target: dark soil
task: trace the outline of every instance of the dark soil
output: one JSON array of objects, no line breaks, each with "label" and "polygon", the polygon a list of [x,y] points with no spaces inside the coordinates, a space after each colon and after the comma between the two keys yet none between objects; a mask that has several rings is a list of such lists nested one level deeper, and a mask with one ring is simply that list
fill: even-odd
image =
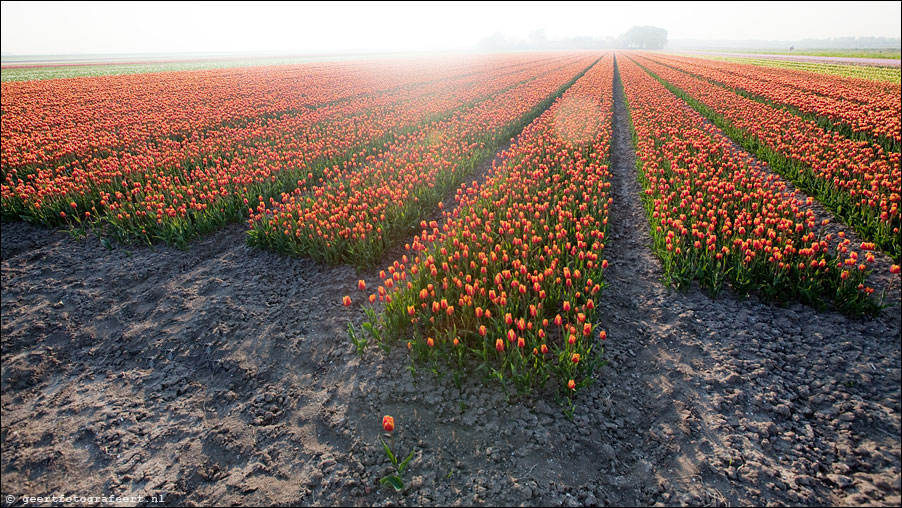
[{"label": "dark soil", "polygon": [[[364,321],[358,278],[375,288],[378,269],[363,274],[246,247],[243,225],[235,225],[196,241],[188,252],[166,247],[103,247],[96,238],[82,240],[22,223],[2,224],[2,495],[113,495],[165,496],[165,504],[444,505],[681,505],[900,505],[900,320],[897,307],[869,320],[795,305],[781,308],[723,293],[713,300],[700,291],[672,292],[660,282],[661,268],[651,250],[623,103],[616,93],[612,156],[613,187],[606,285],[599,307],[609,361],[594,384],[577,397],[576,417],[570,422],[556,404],[536,396],[507,400],[495,385],[467,379],[462,388],[424,372],[412,378],[405,349],[370,349],[360,358],[348,338],[347,323]],[[394,450],[403,456],[415,449],[402,494],[377,484],[390,470],[379,440],[383,414],[395,416]],[[355,301],[349,309],[340,304],[346,293]]]}]

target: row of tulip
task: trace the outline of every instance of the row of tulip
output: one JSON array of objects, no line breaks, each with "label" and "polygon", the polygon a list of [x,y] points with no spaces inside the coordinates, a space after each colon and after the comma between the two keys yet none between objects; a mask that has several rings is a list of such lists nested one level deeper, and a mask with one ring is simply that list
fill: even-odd
[{"label": "row of tulip", "polygon": [[900,85],[898,81],[890,82],[839,75],[826,75],[815,73],[816,69],[830,66],[823,64],[816,64],[799,68],[763,67],[759,65],[744,64],[736,61],[717,61],[717,68],[740,75],[757,76],[760,80],[779,85],[791,86],[802,91],[814,93],[822,96],[848,100],[877,107],[884,107],[894,104],[898,109]]},{"label": "row of tulip", "polygon": [[879,85],[899,85],[902,77],[897,67],[872,66],[848,64],[835,64],[820,62],[782,60],[765,58],[730,57],[712,56],[702,56],[697,53],[697,57],[737,64],[741,64],[763,69],[777,69],[815,74],[830,77],[836,76],[861,81],[872,81]]},{"label": "row of tulip", "polygon": [[800,76],[801,73],[763,73],[745,66],[685,57],[655,55],[650,59],[723,85],[736,92],[778,107],[788,107],[790,111],[816,121],[821,127],[839,132],[853,139],[869,141],[879,144],[889,151],[898,151],[902,145],[902,106],[898,85],[893,93],[874,87],[872,82],[855,83],[843,78],[827,78],[817,75]]},{"label": "row of tulip", "polygon": [[405,87],[403,94],[396,90],[332,102],[292,114],[254,119],[239,126],[222,126],[193,133],[190,137],[163,145],[145,144],[109,155],[72,163],[75,168],[47,168],[21,175],[14,169],[4,175],[2,198],[4,216],[12,215],[43,223],[78,222],[86,221],[103,226],[110,235],[185,245],[196,234],[216,229],[226,223],[237,221],[246,212],[248,199],[275,195],[298,186],[311,185],[342,167],[349,167],[397,141],[398,136],[467,107],[473,107],[517,85],[558,70],[562,63],[546,57],[499,71],[487,67],[441,82],[431,81],[426,85]]},{"label": "row of tulip", "polygon": [[710,82],[660,64],[644,56],[635,56],[636,61],[664,83],[667,88],[681,97],[750,152],[768,163],[773,170],[790,179],[803,190],[816,198],[867,241],[873,243],[898,261],[902,255],[902,240],[899,233],[902,223],[900,187],[902,180],[899,152],[888,152],[881,147],[862,141],[854,141],[838,133],[825,131],[814,122],[799,117],[789,112],[743,97]]},{"label": "row of tulip", "polygon": [[398,143],[371,158],[363,167],[350,167],[317,186],[283,194],[280,200],[259,200],[256,210],[251,210],[249,243],[293,255],[300,255],[331,263],[349,263],[361,266],[371,265],[380,259],[383,251],[400,236],[409,234],[426,214],[430,213],[444,196],[471,174],[477,164],[495,151],[543,110],[597,59],[592,56],[585,56],[576,62],[504,92],[473,108],[457,112],[449,118],[434,122],[417,131],[401,138]]},{"label": "row of tulip", "polygon": [[655,251],[662,260],[668,282],[683,288],[695,280],[715,293],[729,283],[739,295],[757,291],[764,299],[780,301],[796,300],[817,306],[831,300],[840,309],[850,312],[875,312],[880,306],[871,295],[874,290],[863,283],[873,256],[873,245],[853,246],[850,240],[819,236],[815,231],[818,224],[809,205],[787,189],[786,182],[771,173],[748,153],[735,146],[727,136],[633,61],[629,59],[618,59],[618,65],[630,112],[637,152],[637,162],[644,190],[643,200],[651,227]]},{"label": "row of tulip", "polygon": [[517,58],[462,59],[458,61],[330,62],[295,65],[223,69],[9,83],[2,83],[2,154],[0,164],[5,171],[34,165],[47,166],[94,158],[100,150],[114,152],[150,141],[190,136],[209,127],[286,113],[295,113],[326,104],[390,91],[401,92],[426,83],[441,83],[452,78],[520,67],[535,62],[535,55]]},{"label": "row of tulip", "polygon": [[[596,321],[596,305],[602,285],[610,188],[608,166],[612,113],[613,55],[606,55],[521,133],[483,184],[462,185],[456,193],[457,208],[443,213],[442,222],[421,223],[422,230],[412,243],[404,246],[408,252],[379,275],[385,280],[369,297],[370,303],[384,302],[384,310],[379,314],[369,307],[371,320],[363,325],[383,345],[406,342],[416,365],[425,365],[439,373],[450,372],[456,381],[467,375],[480,374],[525,393],[551,383],[568,402],[574,392],[590,383],[592,371],[603,363],[603,347],[606,334]],[[353,305],[349,295],[344,304]]]}]

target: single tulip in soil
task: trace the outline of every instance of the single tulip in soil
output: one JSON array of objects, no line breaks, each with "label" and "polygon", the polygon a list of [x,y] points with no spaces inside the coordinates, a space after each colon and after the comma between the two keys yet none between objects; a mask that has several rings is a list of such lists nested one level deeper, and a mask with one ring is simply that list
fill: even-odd
[{"label": "single tulip in soil", "polygon": [[[392,451],[390,445],[386,444],[384,440],[380,438],[381,445],[382,444],[386,454],[398,473],[391,474],[381,478],[380,483],[384,485],[389,485],[397,491],[401,491],[404,487],[402,475],[407,466],[412,459],[416,450],[412,450],[408,456],[404,460],[399,463],[398,459]],[[393,432],[395,428],[394,420],[392,416],[387,415],[383,417],[382,427],[384,431],[392,435],[390,440],[393,445]]]}]

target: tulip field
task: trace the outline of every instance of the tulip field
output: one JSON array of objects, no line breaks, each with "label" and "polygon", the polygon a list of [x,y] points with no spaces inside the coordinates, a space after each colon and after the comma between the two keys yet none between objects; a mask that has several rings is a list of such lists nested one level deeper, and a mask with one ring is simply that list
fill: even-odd
[{"label": "tulip field", "polygon": [[299,186],[291,193],[283,194],[280,201],[260,202],[250,221],[252,243],[329,262],[365,264],[376,261],[397,234],[410,228],[448,192],[454,189],[481,159],[494,152],[496,147],[521,129],[526,117],[547,107],[547,100],[587,67],[585,59],[577,61],[508,89],[470,108],[463,108],[446,118],[428,123],[366,160],[362,168],[349,166],[335,171],[328,180],[306,191]]},{"label": "tulip field", "polygon": [[713,62],[699,62],[689,58],[670,57],[657,59],[662,63],[683,70],[716,83],[720,83],[752,98],[759,97],[774,105],[794,108],[796,112],[813,119],[829,130],[837,130],[848,137],[872,142],[882,146],[889,151],[898,151],[898,145],[901,141],[899,110],[901,97],[894,91],[895,85],[873,81],[864,81],[852,83],[845,79],[832,79],[826,76],[814,75],[807,76],[783,69],[750,67]]},{"label": "tulip field", "polygon": [[[501,106],[498,98],[518,86],[545,86],[548,94],[593,62],[590,56],[539,59],[527,57],[436,67],[427,65],[403,68],[333,64],[175,73],[3,83],[2,190],[3,214],[46,224],[89,224],[116,238],[186,245],[191,238],[238,220],[260,200],[312,186],[328,186],[341,170],[359,166],[407,141],[408,135],[424,132],[429,123],[467,110]],[[129,89],[130,97],[109,96],[109,90]],[[545,97],[532,96],[536,104]]]},{"label": "tulip field", "polygon": [[[815,120],[805,118],[785,109],[751,99],[673,65],[664,65],[655,58],[638,57],[639,63],[689,100],[695,101],[708,112],[709,119],[729,133],[734,140],[766,162],[776,171],[798,184],[800,188],[818,199],[866,240],[875,244],[899,261],[902,251],[900,200],[901,175],[900,170],[899,120],[900,104],[898,85],[881,85],[838,79],[839,83],[822,87],[797,81],[793,97],[798,100],[813,97],[826,100],[827,87],[838,90],[837,95],[846,99],[829,111],[842,111],[848,123],[836,123],[854,131],[866,133],[863,140],[837,129],[826,129]],[[871,118],[884,118],[878,125],[866,126]],[[814,83],[827,81],[822,77]]]},{"label": "tulip field", "polygon": [[[767,302],[795,302],[870,315],[883,304],[869,277],[878,255],[900,262],[900,232],[900,86],[896,83],[655,53],[576,53],[494,55],[426,60],[346,61],[8,82],[2,83],[2,220],[22,220],[129,243],[168,244],[188,249],[199,237],[233,224],[245,224],[247,245],[329,265],[349,265],[363,271],[385,262],[386,252],[405,251],[379,274],[380,284],[335,295],[335,305],[362,306],[369,318],[360,330],[350,323],[348,333],[361,351],[370,339],[387,349],[394,345],[408,348],[417,365],[451,374],[458,383],[472,371],[524,392],[551,383],[568,401],[604,363],[605,327],[596,309],[605,284],[606,254],[609,212],[619,206],[610,193],[614,88],[618,79],[624,89],[642,193],[631,198],[643,204],[661,277],[678,289],[697,283],[715,296],[727,286],[737,295],[757,294]],[[814,214],[816,200],[862,241],[824,231],[829,220]],[[483,182],[474,181],[478,168],[491,163]],[[436,217],[449,195],[456,203]]]},{"label": "tulip field", "polygon": [[700,54],[695,54],[699,59],[718,61],[736,64],[753,65],[760,68],[786,69],[800,71],[810,74],[817,75],[839,76],[899,84],[902,78],[898,69],[893,67],[855,65],[773,59],[732,56],[712,56]]},{"label": "tulip field", "polygon": [[602,284],[608,208],[610,128],[612,111],[613,55],[607,55],[577,82],[553,106],[527,127],[483,185],[461,187],[457,192],[458,208],[446,214],[441,231],[436,224],[426,225],[410,246],[410,254],[388,268],[384,284],[378,287],[378,298],[386,301],[385,310],[378,322],[367,325],[381,329],[379,336],[412,336],[407,343],[414,356],[426,364],[450,366],[456,378],[466,375],[463,369],[476,364],[489,376],[525,391],[554,378],[565,392],[587,385],[592,369],[600,364],[605,332],[596,322],[594,309]]},{"label": "tulip field", "polygon": [[634,127],[645,195],[645,206],[650,214],[656,251],[663,260],[666,276],[679,286],[696,279],[716,292],[726,282],[741,293],[756,289],[773,299],[798,299],[812,304],[826,295],[851,309],[869,306],[873,289],[864,285],[865,260],[849,249],[850,240],[842,241],[833,253],[827,240],[814,234],[816,222],[812,211],[786,189],[785,182],[777,179],[731,144],[730,140],[631,60],[624,59],[620,67]]}]

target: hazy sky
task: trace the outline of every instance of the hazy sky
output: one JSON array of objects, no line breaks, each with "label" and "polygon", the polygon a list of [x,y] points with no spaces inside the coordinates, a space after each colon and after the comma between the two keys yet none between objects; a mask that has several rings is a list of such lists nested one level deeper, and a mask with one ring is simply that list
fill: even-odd
[{"label": "hazy sky", "polygon": [[508,37],[524,38],[533,30],[544,29],[550,39],[576,36],[615,37],[634,25],[654,25],[668,29],[670,39],[737,40],[790,40],[852,36],[900,37],[901,2],[597,2],[562,2],[551,4],[539,2],[462,3],[433,2],[341,3],[324,2],[272,3],[64,2],[3,2],[0,20],[3,55],[52,54],[247,51],[308,51],[313,52],[460,49],[472,49],[480,39],[500,31]]}]

